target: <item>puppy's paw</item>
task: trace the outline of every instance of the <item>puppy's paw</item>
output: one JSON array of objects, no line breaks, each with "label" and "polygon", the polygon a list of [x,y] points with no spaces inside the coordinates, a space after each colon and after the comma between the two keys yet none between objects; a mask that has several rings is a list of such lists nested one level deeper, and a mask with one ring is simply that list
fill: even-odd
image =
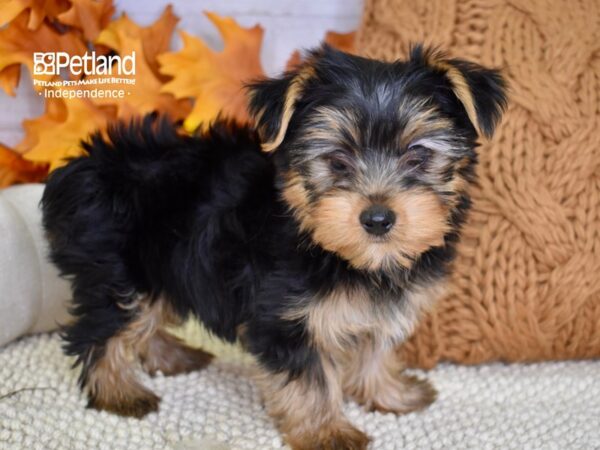
[{"label": "puppy's paw", "polygon": [[437,397],[437,391],[427,380],[423,380],[413,376],[401,375],[394,383],[387,386],[385,391],[381,392],[371,401],[368,410],[387,413],[404,414],[424,409],[434,402]]},{"label": "puppy's paw", "polygon": [[316,449],[321,450],[366,450],[370,441],[369,437],[364,433],[356,428],[347,426],[346,428],[338,430],[317,443]]},{"label": "puppy's paw", "polygon": [[140,419],[150,413],[157,412],[159,408],[160,397],[155,394],[151,391],[144,388],[137,391],[134,395],[130,395],[125,398],[104,398],[96,396],[89,397],[88,407],[109,412],[115,414],[126,417],[132,417]]},{"label": "puppy's paw", "polygon": [[288,442],[293,450],[366,450],[371,439],[364,433],[347,422],[343,422],[338,424],[330,426],[315,433],[308,433],[302,436],[288,436]]}]

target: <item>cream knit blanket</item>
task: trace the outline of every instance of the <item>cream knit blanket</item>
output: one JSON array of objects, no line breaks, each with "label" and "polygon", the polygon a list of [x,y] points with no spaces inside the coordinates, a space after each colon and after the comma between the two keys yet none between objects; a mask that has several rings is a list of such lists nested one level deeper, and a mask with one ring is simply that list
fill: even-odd
[{"label": "cream knit blanket", "polygon": [[[206,370],[184,376],[147,378],[145,382],[163,397],[160,411],[142,420],[127,419],[85,408],[86,401],[76,386],[77,372],[70,369],[72,361],[63,355],[57,334],[44,334],[25,338],[0,348],[0,449],[86,449],[176,449],[183,450],[274,449],[283,447],[280,437],[261,406],[257,390],[248,379],[249,364],[230,349],[221,347],[216,349],[222,356]],[[442,365],[426,374],[440,392],[439,399],[425,412],[398,417],[391,414],[365,413],[355,404],[347,404],[346,411],[351,420],[373,437],[372,449],[390,450],[395,449],[600,449],[600,360],[519,365],[496,364],[476,367]]]}]

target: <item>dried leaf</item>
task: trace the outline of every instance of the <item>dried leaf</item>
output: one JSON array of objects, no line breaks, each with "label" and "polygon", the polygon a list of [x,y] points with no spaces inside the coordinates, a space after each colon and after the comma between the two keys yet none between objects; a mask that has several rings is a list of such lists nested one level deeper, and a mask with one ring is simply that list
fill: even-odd
[{"label": "dried leaf", "polygon": [[50,114],[46,113],[37,119],[28,121],[26,127],[27,135],[25,139],[26,143],[20,143],[21,148],[27,145],[31,145],[24,155],[27,160],[42,163],[49,164],[51,171],[65,164],[68,158],[79,156],[84,153],[80,143],[88,138],[90,134],[99,129],[104,130],[111,116],[107,112],[99,108],[86,99],[71,99],[64,101],[64,111],[57,103],[53,106],[57,110]]},{"label": "dried leaf", "polygon": [[8,94],[15,97],[15,91],[18,86],[20,79],[21,69],[20,65],[10,65],[0,72],[0,87]]},{"label": "dried leaf", "polygon": [[292,54],[288,60],[286,64],[285,71],[289,71],[294,69],[301,64],[303,60],[301,54],[299,50],[294,50]]},{"label": "dried leaf", "polygon": [[48,166],[43,164],[37,164],[23,159],[21,155],[14,152],[4,145],[0,144],[0,189],[18,183],[25,183],[40,182],[47,176],[48,170]]},{"label": "dried leaf", "polygon": [[[354,31],[346,33],[340,33],[332,31],[328,31],[325,36],[324,42],[337,49],[352,54],[356,54],[356,32]],[[303,60],[301,53],[297,50],[295,50],[286,63],[286,70],[291,70],[301,64]]]},{"label": "dried leaf", "polygon": [[55,18],[60,14],[69,8],[69,0],[3,0],[0,10],[0,27],[9,23],[26,10],[26,18],[27,28],[31,30],[37,29],[42,23],[46,17]]},{"label": "dried leaf", "polygon": [[174,30],[180,18],[173,14],[171,5],[168,5],[161,17],[154,23],[148,27],[142,28],[142,39],[145,58],[153,73],[162,81],[166,81],[168,78],[160,72],[160,67],[157,56],[169,50]]},{"label": "dried leaf", "polygon": [[174,77],[163,88],[163,92],[170,92],[178,98],[193,98],[195,102],[191,113],[184,122],[185,130],[194,131],[200,124],[210,122],[220,113],[226,116],[235,118],[240,121],[247,121],[246,98],[243,88],[244,83],[263,77],[264,73],[260,61],[260,52],[263,35],[263,28],[257,25],[251,28],[240,27],[233,19],[220,17],[212,13],[206,13],[207,16],[218,29],[224,41],[224,48],[222,52],[215,52],[199,39],[184,32],[179,32],[184,43],[181,51],[162,54],[158,57],[162,73]]},{"label": "dried leaf", "polygon": [[339,50],[349,53],[355,54],[357,50],[356,47],[356,32],[354,31],[346,33],[340,33],[333,31],[327,31],[324,42]]},{"label": "dried leaf", "polygon": [[[44,22],[34,31],[27,29],[27,13],[23,12],[5,28],[0,30],[0,73],[1,85],[9,95],[14,95],[14,91],[18,84],[17,70],[12,66],[26,65],[31,73],[33,72],[33,52],[51,52],[62,51],[72,55],[83,55],[87,49],[79,37],[73,34],[60,34]],[[52,76],[43,76],[37,75],[35,79],[49,80]]]},{"label": "dried leaf", "polygon": [[[128,55],[135,51],[136,57],[136,75],[119,75],[119,78],[126,78],[135,80],[135,85],[126,86],[127,95],[122,99],[105,98],[94,100],[97,105],[117,105],[119,118],[127,118],[134,114],[142,115],[156,110],[168,114],[175,119],[183,118],[189,111],[189,103],[185,101],[180,101],[171,95],[161,91],[162,83],[151,67],[158,67],[157,57],[158,53],[168,48],[171,36],[178,19],[172,12],[170,5],[155,23],[148,27],[143,28],[136,24],[125,14],[118,19],[110,23],[100,34],[96,42],[112,49],[123,56]],[[124,88],[120,84],[112,88]],[[111,88],[110,84],[104,87]]]},{"label": "dried leaf", "polygon": [[19,153],[26,153],[36,146],[39,141],[38,131],[45,128],[54,127],[58,123],[63,122],[67,116],[67,109],[64,101],[60,99],[49,98],[45,100],[45,113],[36,119],[27,119],[23,120],[22,125],[24,132],[24,137],[19,144],[15,145],[15,150]]},{"label": "dried leaf", "polygon": [[98,36],[101,30],[107,26],[115,10],[112,0],[71,0],[71,7],[66,11],[57,17],[60,22],[64,24],[69,25],[82,31],[85,38],[89,41],[93,42]]}]

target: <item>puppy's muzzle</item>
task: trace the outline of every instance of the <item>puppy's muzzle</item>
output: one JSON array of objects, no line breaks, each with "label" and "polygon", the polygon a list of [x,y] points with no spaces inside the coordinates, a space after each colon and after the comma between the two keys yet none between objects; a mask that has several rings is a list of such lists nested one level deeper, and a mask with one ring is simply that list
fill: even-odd
[{"label": "puppy's muzzle", "polygon": [[364,229],[370,234],[377,236],[381,236],[389,232],[395,224],[396,216],[392,210],[382,205],[372,205],[363,211],[360,215],[359,219]]}]

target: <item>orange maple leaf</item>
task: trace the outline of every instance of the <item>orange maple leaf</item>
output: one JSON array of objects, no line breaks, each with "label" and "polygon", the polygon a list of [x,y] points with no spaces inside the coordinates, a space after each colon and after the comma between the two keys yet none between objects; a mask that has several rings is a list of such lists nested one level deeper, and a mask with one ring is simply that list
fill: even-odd
[{"label": "orange maple leaf", "polygon": [[65,121],[67,114],[67,109],[64,101],[59,98],[47,98],[45,101],[45,110],[43,114],[37,118],[33,119],[27,119],[23,120],[22,125],[24,132],[24,138],[15,146],[14,150],[19,153],[26,153],[36,146],[39,141],[38,131],[46,128],[56,126],[56,124]]},{"label": "orange maple leaf", "polygon": [[37,164],[23,159],[21,155],[0,144],[0,189],[18,183],[23,183],[40,182],[47,176],[48,170],[48,166],[44,164]]},{"label": "orange maple leaf", "polygon": [[161,72],[174,78],[163,86],[162,91],[171,93],[178,98],[194,98],[193,109],[184,122],[184,128],[191,133],[201,124],[210,122],[221,113],[225,116],[231,117],[243,122],[247,121],[246,98],[243,88],[245,83],[265,76],[260,61],[260,52],[264,30],[258,25],[251,28],[240,27],[232,18],[224,18],[212,13],[205,13],[209,19],[218,29],[224,42],[223,52],[215,52],[199,39],[180,30],[180,35],[183,41],[183,47],[180,51],[162,54],[158,57]]},{"label": "orange maple leaf", "polygon": [[349,53],[355,54],[357,52],[356,45],[356,32],[352,31],[347,33],[340,33],[333,31],[328,31],[325,37],[324,42],[339,50]]},{"label": "orange maple leaf", "polygon": [[62,23],[81,30],[85,38],[92,42],[97,38],[103,28],[107,26],[115,10],[112,0],[71,0],[71,7],[66,11],[57,16],[58,20]]},{"label": "orange maple leaf", "polygon": [[[356,32],[354,31],[346,33],[340,33],[333,31],[328,31],[325,36],[324,41],[327,44],[333,47],[348,53],[356,54],[357,51],[356,46]],[[301,64],[303,60],[301,53],[297,50],[295,50],[286,63],[286,70],[291,70]]]},{"label": "orange maple leaf", "polygon": [[82,140],[86,140],[93,132],[105,129],[108,122],[112,117],[109,112],[99,108],[87,99],[69,99],[62,101],[57,101],[50,103],[51,110],[46,109],[46,113],[34,120],[29,120],[24,124],[27,134],[24,140],[19,145],[20,150],[25,151],[24,156],[27,160],[40,163],[48,164],[51,171],[65,164],[68,158],[79,156],[85,153],[80,145]]},{"label": "orange maple leaf", "polygon": [[15,90],[19,83],[20,79],[21,70],[20,65],[16,64],[15,65],[11,65],[0,71],[0,86],[8,95],[15,96]]},{"label": "orange maple leaf", "polygon": [[[72,55],[83,55],[86,50],[84,43],[80,38],[72,34],[60,34],[44,22],[35,30],[28,30],[27,25],[27,13],[23,12],[6,27],[0,30],[0,85],[8,94],[13,96],[19,81],[18,67],[22,64],[26,65],[31,73],[33,73],[33,52],[51,52],[62,51]],[[52,77],[44,75],[36,75],[36,79],[47,80]]]},{"label": "orange maple leaf", "polygon": [[46,17],[54,18],[69,8],[69,0],[4,0],[0,8],[0,27],[9,23],[23,12],[27,10],[26,20],[27,28],[31,30],[37,29]]},{"label": "orange maple leaf", "polygon": [[149,26],[141,29],[141,36],[143,44],[144,55],[146,60],[154,75],[162,81],[165,81],[169,78],[160,72],[160,65],[158,59],[159,55],[168,51],[170,47],[172,36],[179,19],[172,11],[172,6],[168,5],[160,18],[156,22]]},{"label": "orange maple leaf", "polygon": [[[135,85],[119,86],[114,88],[125,88],[128,94],[122,99],[108,98],[96,99],[95,103],[99,105],[117,105],[119,118],[127,118],[134,114],[141,115],[154,111],[158,111],[169,114],[173,119],[183,118],[189,111],[189,102],[177,100],[174,96],[161,91],[162,81],[156,75],[158,66],[157,55],[168,48],[171,36],[178,19],[172,12],[172,7],[168,6],[158,20],[149,27],[141,27],[134,22],[125,14],[118,19],[111,22],[98,36],[96,43],[105,46],[114,50],[122,56],[129,55],[134,51],[136,56],[135,75],[119,75],[119,78],[125,78],[135,80]],[[110,84],[105,87],[110,88]]]}]

